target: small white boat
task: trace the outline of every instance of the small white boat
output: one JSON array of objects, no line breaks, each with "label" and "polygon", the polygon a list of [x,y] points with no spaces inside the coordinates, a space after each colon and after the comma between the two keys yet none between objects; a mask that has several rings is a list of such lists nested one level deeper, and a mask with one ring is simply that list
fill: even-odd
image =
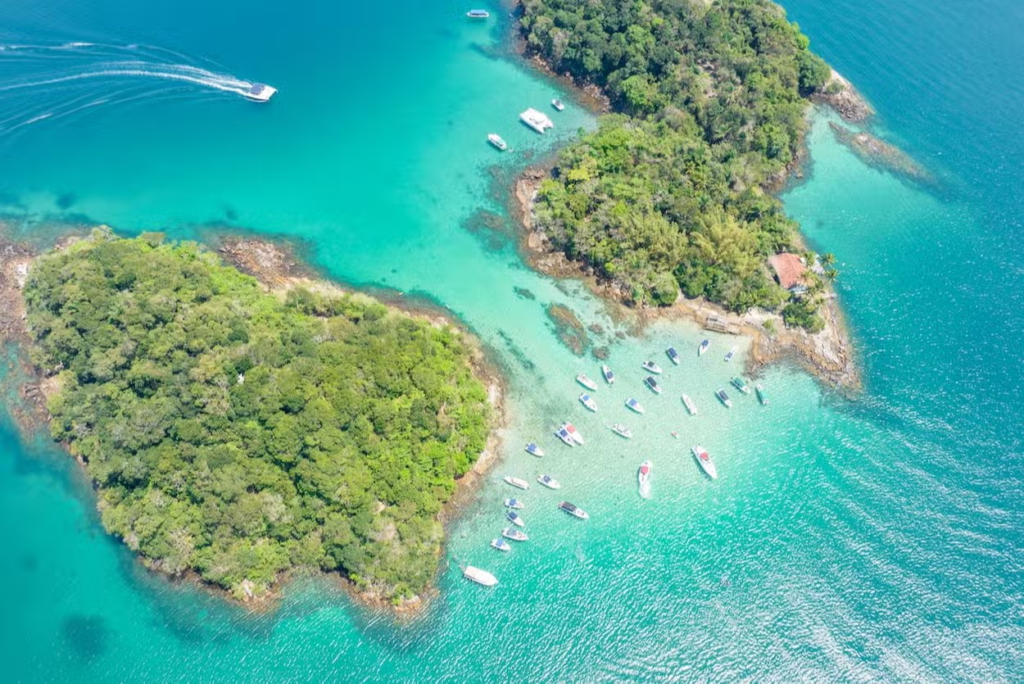
[{"label": "small white boat", "polygon": [[750,389],[747,383],[740,377],[736,377],[731,380],[731,384],[739,391],[744,394],[750,394]]},{"label": "small white boat", "polygon": [[733,405],[731,400],[723,389],[716,390],[716,396],[724,406],[731,409]]},{"label": "small white boat", "polygon": [[554,433],[562,442],[568,446],[573,447],[577,444],[563,423],[563,425]]},{"label": "small white boat", "polygon": [[645,411],[641,404],[634,398],[628,398],[625,403],[626,407],[635,412],[639,414],[644,414]]},{"label": "small white boat", "polygon": [[733,346],[725,356],[723,360],[727,363],[731,361],[737,351],[737,347]]},{"label": "small white boat", "polygon": [[662,394],[662,388],[658,384],[654,377],[650,376],[645,379],[644,383],[650,390],[659,395]]},{"label": "small white boat", "polygon": [[681,396],[683,404],[690,415],[693,416],[697,415],[697,409],[695,404],[691,398],[686,394],[682,394]]},{"label": "small white boat", "polygon": [[638,471],[638,486],[640,496],[645,499],[650,497],[650,478],[652,465],[649,460],[642,463]]},{"label": "small white boat", "polygon": [[680,365],[680,357],[677,351],[673,347],[669,347],[666,351],[666,354],[670,360],[674,365]]},{"label": "small white boat", "polygon": [[610,425],[610,429],[617,434],[627,439],[632,438],[632,432],[625,426],[621,424],[616,424],[611,426]]},{"label": "small white boat", "polygon": [[498,584],[497,578],[489,572],[472,566],[467,566],[464,570],[464,577],[472,581],[487,587],[492,587]]},{"label": "small white boat", "polygon": [[515,525],[520,527],[525,525],[524,521],[514,510],[510,510],[506,515],[507,519]]},{"label": "small white boat", "polygon": [[695,458],[702,469],[711,479],[717,479],[717,470],[707,451],[700,445],[692,447],[692,452]]},{"label": "small white boat", "polygon": [[527,541],[529,538],[527,534],[515,528],[505,528],[502,532],[502,537],[515,541]]},{"label": "small white boat", "polygon": [[653,362],[651,361],[646,361],[642,364],[642,368],[647,371],[656,374],[662,374],[663,372],[662,368]]},{"label": "small white boat", "polygon": [[509,498],[504,500],[504,506],[509,509],[520,510],[526,507],[524,503],[514,498]]},{"label": "small white boat", "polygon": [[500,551],[506,552],[511,551],[511,545],[504,539],[499,537],[492,540],[491,547],[496,549]]},{"label": "small white boat", "polygon": [[601,370],[605,380],[609,385],[614,384],[615,376],[610,367],[606,365],[602,365]]},{"label": "small white boat", "polygon": [[581,435],[577,429],[572,424],[567,422],[563,424],[563,428],[567,430],[570,436],[575,443],[579,445],[583,445],[584,441]]},{"label": "small white boat", "polygon": [[537,457],[543,457],[546,453],[535,443],[528,443],[525,448],[525,451],[530,454]]},{"label": "small white boat", "polygon": [[499,135],[492,133],[488,135],[488,142],[500,151],[504,151],[508,150],[508,145]]},{"label": "small white boat", "polygon": [[543,474],[538,476],[537,481],[541,484],[550,489],[556,490],[561,488],[560,483],[556,480],[548,475]]},{"label": "small white boat", "polygon": [[262,83],[253,83],[248,90],[244,91],[243,96],[251,101],[263,103],[267,102],[278,92],[277,89]]},{"label": "small white boat", "polygon": [[535,131],[542,134],[548,129],[554,127],[553,122],[544,114],[532,108],[529,108],[520,114],[520,120],[526,125]]},{"label": "small white boat", "polygon": [[762,384],[756,384],[755,389],[756,395],[758,399],[762,406],[767,406],[769,402],[766,392]]},{"label": "small white boat", "polygon": [[552,106],[555,110],[560,112],[565,110],[565,105],[561,100],[556,98],[551,101]]},{"label": "small white boat", "polygon": [[700,344],[698,348],[698,356],[702,356],[709,349],[710,343],[710,339],[704,339]]},{"label": "small white boat", "polygon": [[571,503],[565,501],[559,502],[559,508],[569,514],[581,520],[585,520],[589,519],[589,515],[583,510]]},{"label": "small white boat", "polygon": [[502,479],[508,484],[514,487],[524,490],[529,490],[529,483],[523,479],[510,476],[506,476]]},{"label": "small white boat", "polygon": [[579,396],[580,403],[589,410],[593,412],[597,412],[597,407],[596,403],[593,399],[589,394],[584,393]]},{"label": "small white boat", "polygon": [[598,387],[596,383],[586,375],[584,373],[580,373],[580,374],[576,376],[576,380],[579,384],[592,391],[596,391]]},{"label": "small white boat", "polygon": [[485,19],[490,17],[489,12],[485,10],[481,9],[472,9],[468,11],[466,16],[472,19]]}]

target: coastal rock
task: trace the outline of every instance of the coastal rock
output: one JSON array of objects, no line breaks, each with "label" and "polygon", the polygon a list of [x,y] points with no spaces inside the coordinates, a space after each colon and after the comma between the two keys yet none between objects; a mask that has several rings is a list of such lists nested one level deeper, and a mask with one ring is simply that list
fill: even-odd
[{"label": "coastal rock", "polygon": [[835,123],[829,123],[830,127],[838,142],[849,148],[863,161],[871,167],[890,172],[907,179],[927,185],[933,185],[936,181],[935,177],[903,151],[892,145],[865,131],[855,131]]},{"label": "coastal rock", "polygon": [[863,122],[869,119],[875,115],[875,110],[860,93],[856,90],[852,84],[833,68],[830,77],[825,86],[821,91],[812,96],[813,101],[830,106],[845,120],[852,123]]}]

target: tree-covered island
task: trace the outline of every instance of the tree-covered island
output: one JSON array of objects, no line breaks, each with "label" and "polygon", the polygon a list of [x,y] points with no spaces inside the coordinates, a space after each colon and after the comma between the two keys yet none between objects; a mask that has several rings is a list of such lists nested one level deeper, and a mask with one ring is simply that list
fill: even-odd
[{"label": "tree-covered island", "polygon": [[778,183],[795,159],[802,142],[808,98],[829,83],[830,68],[809,50],[809,40],[786,17],[782,8],[767,0],[588,0],[522,0],[521,24],[528,52],[538,56],[557,73],[568,73],[578,82],[599,85],[618,113],[601,118],[599,127],[562,151],[550,178],[541,184],[534,208],[536,228],[570,258],[588,264],[600,276],[619,285],[631,301],[663,305],[675,302],[680,288],[687,297],[702,296],[737,313],[755,307],[782,312],[787,322],[815,330],[823,324],[815,311],[824,281],[808,271],[805,291],[790,293],[773,281],[765,259],[780,252],[796,251],[796,226],[766,189]]},{"label": "tree-covered island", "polygon": [[103,524],[155,569],[174,575],[191,572],[242,597],[265,595],[285,570],[300,567],[340,572],[365,591],[397,601],[423,591],[433,576],[444,536],[438,513],[485,446],[492,413],[485,388],[470,366],[472,350],[459,332],[388,309],[377,301],[358,295],[328,296],[296,288],[279,297],[194,243],[166,244],[158,234],[123,240],[99,231],[90,238],[36,259],[24,290],[35,364],[56,373],[58,390],[50,397],[51,433],[81,459],[96,487]]}]

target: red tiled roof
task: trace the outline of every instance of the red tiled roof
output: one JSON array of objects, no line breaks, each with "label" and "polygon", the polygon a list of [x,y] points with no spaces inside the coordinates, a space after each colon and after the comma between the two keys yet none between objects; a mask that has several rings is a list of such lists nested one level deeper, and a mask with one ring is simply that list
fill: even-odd
[{"label": "red tiled roof", "polygon": [[782,253],[770,257],[768,261],[770,265],[773,269],[780,284],[783,288],[788,290],[797,285],[802,284],[806,266],[798,255],[790,253]]}]

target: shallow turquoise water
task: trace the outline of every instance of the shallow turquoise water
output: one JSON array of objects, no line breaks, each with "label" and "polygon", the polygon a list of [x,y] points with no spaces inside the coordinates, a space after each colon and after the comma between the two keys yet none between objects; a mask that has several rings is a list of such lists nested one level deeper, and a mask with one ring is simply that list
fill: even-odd
[{"label": "shallow turquoise water", "polygon": [[[1024,20],[1017,9],[995,1],[976,11],[951,3],[785,3],[825,55],[877,104],[884,130],[943,176],[943,190],[929,194],[865,166],[834,142],[822,116],[812,131],[813,178],[784,195],[815,247],[837,253],[842,273],[839,290],[863,355],[868,391],[853,403],[821,390],[806,375],[782,366],[766,373],[770,408],[739,396],[729,412],[710,395],[736,371],[721,361],[732,340],[714,336],[712,352],[697,361],[698,332],[684,325],[657,325],[639,341],[614,337],[617,328],[579,285],[542,279],[525,268],[503,231],[486,229],[479,210],[503,214],[503,188],[519,166],[593,121],[575,105],[556,116],[556,137],[540,138],[514,121],[525,106],[541,107],[559,91],[502,54],[503,20],[472,25],[456,3],[399,3],[388,10],[349,3],[326,9],[311,3],[226,4],[44,1],[5,3],[0,44],[91,42],[112,47],[0,56],[0,120],[20,128],[0,134],[0,199],[26,236],[39,236],[48,217],[82,215],[129,231],[157,227],[185,237],[222,224],[303,238],[316,264],[338,279],[419,294],[454,310],[492,347],[511,378],[515,420],[506,432],[506,458],[452,533],[439,592],[424,615],[407,624],[355,607],[326,580],[295,581],[276,613],[252,616],[201,592],[147,575],[98,526],[89,495],[66,458],[43,440],[20,443],[5,422],[0,430],[0,579],[9,592],[0,623],[0,668],[11,681],[435,680],[808,679],[1020,679],[1024,671],[1020,576],[1022,469],[1017,377],[1022,369],[1018,182],[1022,149],[1006,107],[1023,103],[1000,84],[1024,75],[1016,37]],[[265,108],[227,92],[148,76],[94,79],[58,89],[2,89],[141,55],[150,73],[177,64],[274,84],[282,94]],[[599,369],[560,346],[543,312],[549,302],[568,304],[584,321],[604,325],[594,344],[610,344],[619,382],[594,393],[601,411],[590,416],[576,402],[575,373]],[[541,471],[559,478],[564,490],[526,492],[528,543],[501,557],[486,545],[502,526],[503,474],[534,478]],[[687,451],[697,441],[710,448],[722,476],[713,484],[700,476]],[[468,584],[458,574],[465,562],[492,569],[502,581],[493,592]],[[571,451],[554,441],[550,428],[565,418],[577,423],[588,445]],[[639,363],[649,356],[666,368],[661,398],[642,388]],[[646,457],[654,461],[653,499],[638,499],[634,470]],[[579,524],[554,509],[563,496],[590,511],[591,521]],[[517,151],[501,157],[484,143],[487,132],[500,132]],[[549,455],[540,461],[520,451],[527,439],[539,439]],[[638,435],[626,443],[603,427],[621,420]],[[621,405],[631,394],[645,403],[647,415],[633,418]],[[673,369],[661,351],[671,342],[683,353],[683,365]],[[701,415],[686,417],[677,395],[693,395]],[[63,112],[103,98],[111,101],[58,117]],[[517,298],[513,287],[529,288],[536,300]]]}]

